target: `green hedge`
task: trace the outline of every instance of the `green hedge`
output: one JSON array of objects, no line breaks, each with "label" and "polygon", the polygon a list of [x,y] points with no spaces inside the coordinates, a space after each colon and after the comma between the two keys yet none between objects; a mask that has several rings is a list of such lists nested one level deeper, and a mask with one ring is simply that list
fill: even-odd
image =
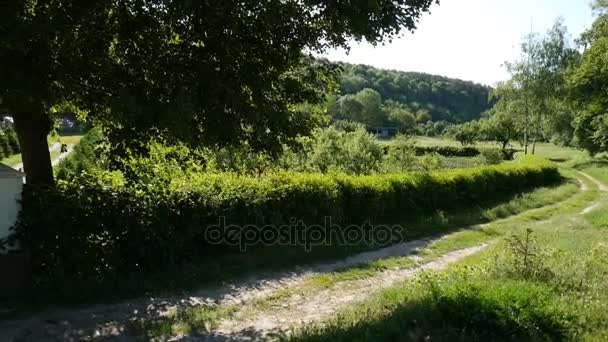
[{"label": "green hedge", "polygon": [[197,174],[175,180],[169,185],[147,185],[113,188],[99,185],[96,179],[84,178],[69,183],[61,182],[54,190],[26,189],[23,198],[24,206],[16,229],[18,238],[28,244],[36,285],[45,287],[68,281],[102,281],[117,274],[132,274],[140,272],[153,272],[164,267],[235,251],[235,246],[209,244],[205,237],[205,229],[225,216],[227,224],[287,224],[293,218],[309,223],[323,223],[325,217],[330,216],[335,224],[361,223],[368,220],[376,224],[409,217],[418,217],[459,206],[475,206],[500,194],[512,194],[539,186],[544,186],[560,181],[556,167],[550,162],[532,157],[526,157],[506,164],[425,174],[408,174],[365,176],[279,173],[259,178],[238,177],[230,174]]},{"label": "green hedge", "polygon": [[448,157],[472,157],[477,156],[481,153],[480,150],[474,147],[465,147],[443,146],[415,146],[417,156],[419,156],[431,153],[436,153],[443,156]]},{"label": "green hedge", "polygon": [[[471,147],[445,146],[415,146],[414,148],[417,156],[422,156],[427,154],[431,154],[435,153],[445,157],[474,157],[479,155],[483,153],[483,148]],[[494,150],[501,151],[504,160],[513,160],[514,155],[517,151],[513,149],[502,150],[498,148]],[[385,154],[388,153],[389,149],[392,148],[390,145],[384,147]]]}]

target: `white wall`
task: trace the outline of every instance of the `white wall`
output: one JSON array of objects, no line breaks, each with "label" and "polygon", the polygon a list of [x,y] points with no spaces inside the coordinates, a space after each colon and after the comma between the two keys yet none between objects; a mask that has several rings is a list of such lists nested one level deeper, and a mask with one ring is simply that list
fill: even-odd
[{"label": "white wall", "polygon": [[0,177],[0,239],[5,238],[9,236],[9,228],[15,224],[19,211],[19,207],[20,205],[18,201],[21,195],[23,183],[22,178],[10,177]]}]

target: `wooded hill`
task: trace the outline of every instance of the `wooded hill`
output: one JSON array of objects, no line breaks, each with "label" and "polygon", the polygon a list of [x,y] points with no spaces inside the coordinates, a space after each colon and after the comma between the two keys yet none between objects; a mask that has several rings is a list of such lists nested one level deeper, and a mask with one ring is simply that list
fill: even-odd
[{"label": "wooded hill", "polygon": [[492,103],[489,97],[491,87],[467,81],[440,76],[416,72],[408,72],[380,69],[365,65],[354,65],[346,63],[337,63],[343,67],[343,73],[340,78],[340,92],[342,96],[356,93],[366,88],[370,88],[378,92],[381,96],[383,101],[392,100],[404,105],[412,111],[422,110],[427,111],[431,116],[433,121],[445,121],[456,123],[478,119],[482,113],[492,107]]}]

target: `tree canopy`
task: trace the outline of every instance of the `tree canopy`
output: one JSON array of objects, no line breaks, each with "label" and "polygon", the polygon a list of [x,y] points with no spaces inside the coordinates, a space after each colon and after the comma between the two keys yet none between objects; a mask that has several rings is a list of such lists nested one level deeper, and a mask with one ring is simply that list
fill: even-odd
[{"label": "tree canopy", "polygon": [[245,141],[256,148],[271,149],[301,133],[309,132],[315,125],[315,118],[294,108],[293,104],[321,102],[331,83],[333,67],[325,63],[306,61],[302,51],[320,52],[330,47],[348,47],[348,42],[365,40],[374,44],[416,27],[418,18],[428,9],[434,0],[267,1],[250,0],[236,1],[171,1],[167,0],[101,1],[19,0],[1,4],[0,13],[0,107],[14,117],[15,125],[23,151],[24,166],[29,182],[52,183],[52,173],[46,139],[50,124],[49,116],[55,106],[70,102],[85,113],[87,120],[102,124],[115,148],[128,147],[155,133],[198,144],[227,144]]},{"label": "tree canopy", "polygon": [[568,85],[571,92],[570,97],[574,106],[578,111],[574,122],[576,139],[579,145],[593,154],[608,151],[608,99],[606,95],[608,91],[608,45],[608,14],[604,11],[608,6],[604,1],[598,1],[595,6],[596,10],[603,9],[602,13],[596,20],[591,28],[582,35],[580,42],[586,48],[582,56],[581,62],[568,74]]}]

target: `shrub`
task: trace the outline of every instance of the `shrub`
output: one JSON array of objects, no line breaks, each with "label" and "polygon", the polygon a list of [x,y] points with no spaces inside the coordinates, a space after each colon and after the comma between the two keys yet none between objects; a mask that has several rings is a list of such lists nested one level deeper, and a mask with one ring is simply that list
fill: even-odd
[{"label": "shrub", "polygon": [[399,134],[394,138],[390,148],[387,150],[384,162],[386,170],[390,172],[404,172],[413,170],[413,169],[417,162],[416,157],[416,147],[414,141],[407,136]]},{"label": "shrub", "polygon": [[332,125],[332,127],[339,131],[348,132],[354,132],[358,130],[365,130],[366,128],[364,124],[363,123],[347,120],[336,120]]},{"label": "shrub", "polygon": [[438,154],[435,153],[431,154],[425,154],[420,160],[420,167],[423,171],[427,172],[434,171],[438,170],[442,168],[443,164],[442,158],[438,155]]},{"label": "shrub", "polygon": [[92,173],[99,171],[105,168],[104,153],[104,138],[100,129],[94,128],[86,133],[75,148],[72,154],[60,162],[55,169],[55,174],[57,178],[65,180],[71,180],[75,178],[83,172]]},{"label": "shrub", "polygon": [[487,164],[498,164],[502,162],[504,158],[504,155],[502,151],[497,149],[482,149],[481,152]]},{"label": "shrub", "polygon": [[294,218],[308,224],[323,224],[326,216],[343,226],[369,221],[414,218],[463,205],[475,205],[500,193],[512,194],[537,186],[544,186],[557,182],[560,178],[557,168],[549,162],[531,156],[507,164],[424,174],[401,174],[366,176],[351,176],[343,174],[308,174],[281,172],[261,177],[245,177],[224,173],[178,173],[168,182],[164,183],[117,186],[85,173],[69,182],[59,181],[56,189],[37,189],[26,187],[22,200],[24,204],[16,229],[16,237],[27,244],[30,253],[37,286],[43,288],[74,288],[83,283],[102,283],[120,275],[152,272],[177,264],[191,262],[215,255],[237,252],[240,247],[229,242],[212,243],[206,234],[209,227],[217,224],[223,216],[227,224],[239,225],[292,224]]},{"label": "shrub", "polygon": [[378,172],[382,167],[383,149],[375,137],[360,127],[353,131],[343,131],[330,126],[329,128],[317,130],[311,138],[304,138],[300,140],[303,146],[300,150],[287,150],[282,157],[280,164],[288,170],[325,173],[336,171],[359,175],[367,175]]}]

